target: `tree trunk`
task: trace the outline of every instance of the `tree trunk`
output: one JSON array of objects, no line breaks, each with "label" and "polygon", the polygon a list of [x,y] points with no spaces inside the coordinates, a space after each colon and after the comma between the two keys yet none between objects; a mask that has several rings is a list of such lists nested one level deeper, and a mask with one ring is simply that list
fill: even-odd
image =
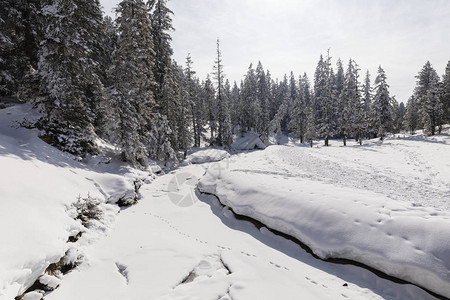
[{"label": "tree trunk", "polygon": [[313,146],[313,142],[314,141],[310,140],[310,145],[311,149]]},{"label": "tree trunk", "polygon": [[325,146],[329,146],[329,143],[328,134],[325,138]]},{"label": "tree trunk", "polygon": [[346,146],[347,145],[346,142],[347,139],[345,135],[344,134],[343,141],[343,145]]}]

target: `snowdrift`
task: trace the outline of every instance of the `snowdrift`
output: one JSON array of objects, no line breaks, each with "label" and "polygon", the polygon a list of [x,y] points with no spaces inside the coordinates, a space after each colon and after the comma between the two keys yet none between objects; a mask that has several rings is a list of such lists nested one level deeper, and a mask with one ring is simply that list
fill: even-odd
[{"label": "snowdrift", "polygon": [[198,187],[200,191],[216,195],[224,205],[231,207],[236,213],[248,216],[261,222],[271,228],[293,236],[309,246],[315,254],[324,259],[332,257],[348,259],[363,263],[393,276],[409,281],[446,297],[450,297],[450,214],[430,208],[418,207],[390,199],[376,193],[348,187],[341,187],[321,182],[304,179],[290,178],[267,172],[251,172],[247,170],[224,170],[210,169],[200,181]]},{"label": "snowdrift", "polygon": [[232,143],[231,148],[231,149],[238,150],[246,150],[261,149],[265,149],[266,145],[264,144],[256,133],[248,132],[246,133],[245,133],[243,137],[239,137]]},{"label": "snowdrift", "polygon": [[194,164],[199,164],[204,163],[221,161],[222,160],[229,156],[228,152],[224,150],[223,150],[211,148],[208,149],[200,150],[192,154],[188,157],[188,161],[189,161]]}]

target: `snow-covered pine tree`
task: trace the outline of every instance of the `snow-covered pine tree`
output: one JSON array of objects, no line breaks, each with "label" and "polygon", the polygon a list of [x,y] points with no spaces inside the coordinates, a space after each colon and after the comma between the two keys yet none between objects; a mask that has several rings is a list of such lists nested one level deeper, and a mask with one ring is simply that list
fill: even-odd
[{"label": "snow-covered pine tree", "polygon": [[337,99],[339,98],[344,88],[346,78],[346,74],[344,71],[344,69],[342,61],[339,57],[336,63],[336,66],[337,70],[335,76],[334,83],[335,95]]},{"label": "snow-covered pine tree", "polygon": [[307,109],[306,129],[305,132],[305,140],[310,146],[311,148],[313,145],[313,141],[317,139],[318,136],[316,127],[315,118],[315,113],[312,105],[310,105]]},{"label": "snow-covered pine tree", "polygon": [[371,118],[373,126],[376,128],[378,136],[382,141],[387,131],[390,127],[392,123],[391,106],[391,99],[389,95],[389,86],[387,83],[387,78],[384,70],[379,66],[376,79],[375,80],[375,93],[372,104],[371,109]]},{"label": "snow-covered pine tree", "polygon": [[215,81],[217,88],[217,94],[216,92],[218,108],[217,114],[218,130],[216,142],[221,146],[229,147],[232,142],[232,138],[231,117],[230,119],[228,100],[225,96],[225,75],[223,70],[222,57],[220,46],[220,42],[217,38],[216,58],[214,63],[213,72]]},{"label": "snow-covered pine tree", "polygon": [[97,74],[97,63],[94,58],[93,49],[101,16],[96,13],[101,9],[98,1],[81,1],[57,0],[43,7],[42,13],[46,20],[45,33],[39,53],[38,76],[39,74],[41,96],[36,103],[41,109],[43,116],[40,120],[39,125],[45,132],[43,138],[49,142],[68,152],[79,155],[95,151],[94,140],[95,136],[93,123],[95,119],[95,112],[96,104],[100,102],[103,96],[103,87]]},{"label": "snow-covered pine tree", "polygon": [[276,132],[277,138],[281,137],[283,129],[282,126],[282,122],[285,118],[286,114],[288,113],[289,99],[289,86],[287,77],[285,74],[283,81],[279,82],[278,84],[274,83],[273,85],[274,95],[274,102],[279,104],[277,107],[277,111],[273,118],[270,121],[268,130],[269,136]]},{"label": "snow-covered pine tree", "polygon": [[361,134],[363,127],[362,109],[361,97],[358,78],[359,78],[358,71],[359,70],[357,65],[351,58],[350,60],[345,75],[343,88],[340,95],[339,108],[340,106],[338,124],[339,131],[343,138],[343,144],[346,146],[347,137],[353,134],[358,141],[362,144]]},{"label": "snow-covered pine tree", "polygon": [[395,133],[399,133],[404,127],[404,119],[406,110],[405,106],[402,102],[400,103],[394,98],[396,97],[392,97],[392,115],[393,113],[392,132]]},{"label": "snow-covered pine tree", "polygon": [[450,123],[450,60],[447,64],[446,68],[445,73],[443,76],[441,94],[441,101],[443,105],[443,122],[446,123]]},{"label": "snow-covered pine tree", "polygon": [[414,92],[415,98],[417,99],[419,106],[419,113],[420,121],[426,133],[431,135],[435,135],[436,126],[442,126],[443,106],[439,98],[440,86],[440,81],[439,77],[429,61],[428,60],[424,66],[416,77],[417,79],[416,86]]},{"label": "snow-covered pine tree", "polygon": [[366,138],[370,138],[370,134],[373,129],[371,128],[370,115],[371,104],[373,96],[372,93],[373,91],[371,85],[370,74],[369,70],[367,70],[364,82],[362,89],[363,89],[363,96],[362,94],[363,102],[363,115],[362,119],[363,125],[363,134],[364,134]]},{"label": "snow-covered pine tree", "polygon": [[165,99],[164,94],[164,86],[166,81],[166,77],[172,61],[171,57],[173,53],[170,42],[172,41],[169,32],[173,30],[171,15],[174,13],[167,7],[167,0],[148,0],[147,4],[150,13],[151,27],[151,32],[153,40],[154,62],[153,68],[154,70],[154,76],[156,83],[154,87],[154,94],[157,104],[163,108],[162,112],[167,115],[167,114],[169,104],[165,102],[170,99]]},{"label": "snow-covered pine tree", "polygon": [[[35,0],[18,0],[14,1],[2,0],[0,2],[1,11],[0,9],[0,96],[16,96],[20,86],[24,83],[26,76],[37,68],[37,55],[39,39],[42,31],[40,9],[43,1]],[[37,86],[34,86],[32,91],[27,91],[27,93],[37,93]]]},{"label": "snow-covered pine tree", "polygon": [[331,59],[328,54],[326,60],[324,60],[321,54],[315,73],[314,84],[314,98],[316,109],[318,127],[320,134],[324,137],[325,145],[329,146],[329,138],[334,135],[336,118],[335,117],[336,106],[335,99],[333,95],[334,88],[333,90],[334,77],[331,65]]},{"label": "snow-covered pine tree", "polygon": [[260,114],[260,119],[257,125],[257,130],[263,140],[267,140],[267,128],[269,124],[270,120],[270,87],[262,64],[259,60],[256,70],[257,97],[259,101],[259,106],[261,111]]},{"label": "snow-covered pine tree", "polygon": [[411,135],[414,134],[419,125],[418,105],[416,100],[413,94],[409,99],[406,106],[406,109],[404,117],[404,121],[403,125],[405,129],[409,131]]},{"label": "snow-covered pine tree", "polygon": [[185,75],[185,79],[187,92],[187,100],[191,108],[192,124],[194,147],[200,147],[200,142],[204,132],[203,104],[201,100],[199,86],[198,81],[195,77],[195,72],[192,67],[193,62],[191,57],[189,53],[186,59]]},{"label": "snow-covered pine tree", "polygon": [[187,155],[187,152],[191,149],[193,141],[193,127],[191,126],[193,117],[192,112],[191,101],[191,97],[188,89],[187,78],[184,73],[182,68],[176,64],[175,60],[173,63],[175,74],[171,77],[174,77],[177,84],[175,85],[176,91],[175,96],[177,100],[177,109],[176,107],[177,123],[176,129],[177,131],[177,138],[178,148],[183,154],[183,159],[185,159]]},{"label": "snow-covered pine tree", "polygon": [[240,95],[240,90],[236,82],[235,80],[231,91],[231,95],[229,100],[230,110],[230,114],[232,125],[233,132],[234,134],[236,129],[239,124],[239,120],[240,114],[239,115]]},{"label": "snow-covered pine tree", "polygon": [[[142,0],[122,0],[116,9],[117,17],[116,21],[118,33],[117,48],[113,51],[112,66],[108,72],[113,82],[111,89],[111,105],[114,109],[113,124],[109,131],[122,151],[122,159],[136,165],[145,165],[147,156],[150,155],[153,159],[165,159],[158,155],[157,147],[162,147],[160,135],[160,119],[166,120],[153,112],[155,104],[152,88],[154,84],[153,73],[153,61],[152,38],[147,10]],[[168,143],[165,139],[162,143]]]},{"label": "snow-covered pine tree", "polygon": [[241,134],[252,129],[256,129],[259,120],[261,115],[261,109],[257,91],[257,79],[255,71],[252,64],[250,64],[246,75],[243,82],[240,93],[240,105],[239,109],[240,115],[240,120]]},{"label": "snow-covered pine tree", "polygon": [[296,87],[295,80],[291,72],[290,84],[290,88],[291,106],[289,110],[290,119],[289,122],[289,128],[294,135],[294,138],[300,139],[300,143],[303,143],[306,129],[306,117],[307,119],[306,107],[303,83],[301,75],[298,82],[299,84],[298,88]]},{"label": "snow-covered pine tree", "polygon": [[206,79],[202,85],[202,92],[201,97],[203,98],[203,102],[205,107],[204,113],[205,113],[204,119],[207,120],[207,124],[209,125],[210,135],[210,142],[212,145],[215,141],[218,127],[217,120],[218,110],[218,106],[215,95],[215,91],[214,86],[210,78],[209,73]]}]

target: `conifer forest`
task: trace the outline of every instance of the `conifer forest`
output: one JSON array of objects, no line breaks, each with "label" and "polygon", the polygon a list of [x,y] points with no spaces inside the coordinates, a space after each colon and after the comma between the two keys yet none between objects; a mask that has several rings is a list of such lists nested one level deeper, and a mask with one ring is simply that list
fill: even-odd
[{"label": "conifer forest", "polygon": [[360,69],[357,62],[351,59],[347,62],[332,58],[330,51],[319,56],[314,75],[288,73],[282,78],[273,78],[269,70],[264,69],[262,62],[250,63],[240,82],[229,82],[226,78],[226,62],[223,63],[219,37],[216,53],[211,53],[211,74],[204,78],[197,78],[195,70],[195,59],[188,54],[182,63],[172,59],[171,37],[173,12],[167,7],[167,0],[124,0],[116,7],[116,20],[103,15],[99,1],[2,0],[0,20],[0,94],[4,97],[13,97],[32,104],[42,112],[41,118],[31,126],[41,129],[41,139],[63,150],[82,157],[89,153],[97,153],[95,139],[100,136],[121,148],[122,159],[136,166],[145,166],[148,159],[169,162],[182,161],[191,147],[198,147],[204,138],[212,145],[229,147],[233,140],[233,135],[253,131],[265,142],[271,135],[284,133],[310,145],[321,138],[327,146],[329,139],[341,139],[345,146],[348,139],[355,139],[361,143],[366,139],[376,137],[383,139],[386,134],[406,130],[412,133],[421,128],[429,135],[440,133],[443,124],[450,122],[450,61],[441,77],[429,62],[424,62],[423,68],[410,76],[416,76],[416,86],[409,99],[400,102],[389,94],[389,76],[380,65],[374,74]]}]

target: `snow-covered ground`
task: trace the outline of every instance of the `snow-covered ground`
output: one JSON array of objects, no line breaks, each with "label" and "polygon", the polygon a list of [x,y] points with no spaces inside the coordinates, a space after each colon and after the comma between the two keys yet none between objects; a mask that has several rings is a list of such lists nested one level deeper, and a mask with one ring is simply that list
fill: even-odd
[{"label": "snow-covered ground", "polygon": [[309,148],[292,144],[268,147],[265,151],[251,152],[234,156],[228,164],[228,168],[211,168],[200,182],[199,190],[218,196],[222,203],[232,208],[236,213],[252,217],[272,228],[290,235],[305,243],[321,258],[345,258],[360,262],[394,276],[417,284],[444,296],[450,297],[450,140],[449,135],[427,138],[420,136],[397,138],[381,142],[373,141],[363,146],[339,147],[336,141],[333,147]]},{"label": "snow-covered ground", "polygon": [[[333,264],[316,259],[294,243],[263,228],[258,229],[251,223],[239,220],[213,196],[199,193],[195,186],[200,179],[202,189],[217,194],[222,202],[279,230],[301,238],[323,257],[346,253],[350,255],[361,253],[360,259],[370,266],[369,257],[379,269],[396,267],[394,275],[413,274],[429,273],[419,284],[435,281],[436,286],[426,286],[444,295],[449,276],[449,206],[448,199],[449,165],[448,137],[425,138],[421,137],[389,140],[380,145],[375,142],[365,146],[309,148],[292,144],[269,147],[263,150],[229,156],[220,150],[200,150],[190,156],[184,165],[167,174],[156,177],[149,172],[138,171],[116,161],[95,157],[82,163],[44,143],[38,138],[35,130],[11,127],[14,121],[33,116],[25,104],[0,110],[0,199],[2,207],[0,211],[0,299],[12,299],[23,292],[41,275],[50,263],[58,262],[65,254],[67,259],[78,259],[81,264],[63,277],[43,276],[40,281],[59,288],[45,295],[45,299],[291,299],[432,299],[425,291],[413,285],[393,283],[357,266]],[[73,219],[76,213],[74,204],[79,196],[85,199],[88,195],[100,199],[101,219],[92,221],[89,230]],[[134,180],[143,179],[139,203],[123,210],[107,202],[115,202],[123,196],[134,197]],[[78,241],[67,243],[69,237],[77,234],[81,230],[85,232]],[[31,292],[23,300],[40,299],[41,293]],[[103,145],[105,152],[115,152],[107,145]],[[443,236],[426,235],[429,231]],[[406,264],[414,257],[416,264]],[[197,160],[198,164],[188,163]]]},{"label": "snow-covered ground", "polygon": [[[82,246],[75,248],[74,243],[67,243],[69,237],[77,235],[81,231],[85,231],[80,222],[73,219],[77,214],[74,204],[79,197],[84,198],[90,197],[100,199],[100,208],[104,213],[103,221],[93,225],[99,231],[107,230],[116,215],[117,205],[107,205],[106,201],[114,202],[123,197],[134,197],[134,182],[136,178],[145,179],[150,173],[138,171],[127,166],[113,161],[107,164],[93,157],[90,164],[78,163],[73,156],[59,151],[40,140],[37,136],[37,131],[18,127],[18,121],[37,118],[28,105],[18,105],[0,110],[0,229],[0,299],[12,299],[26,290],[44,271],[51,264],[57,262],[68,252],[68,259],[76,260]],[[77,244],[87,243],[87,239],[96,240],[96,234],[87,234]]]}]

